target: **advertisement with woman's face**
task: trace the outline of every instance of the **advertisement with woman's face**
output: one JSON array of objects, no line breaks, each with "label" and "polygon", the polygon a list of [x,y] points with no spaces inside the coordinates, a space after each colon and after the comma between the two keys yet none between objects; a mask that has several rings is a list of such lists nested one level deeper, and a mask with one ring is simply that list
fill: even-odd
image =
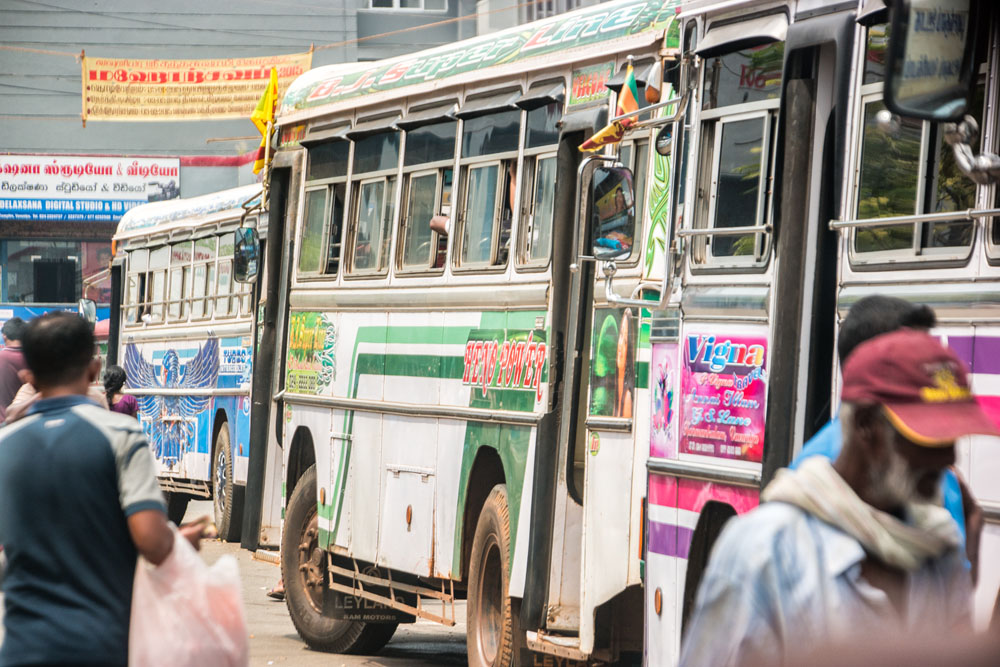
[{"label": "advertisement with woman's face", "polygon": [[635,387],[635,362],[636,334],[638,323],[631,309],[596,309],[594,323],[590,391],[590,415],[597,416],[632,418]]}]

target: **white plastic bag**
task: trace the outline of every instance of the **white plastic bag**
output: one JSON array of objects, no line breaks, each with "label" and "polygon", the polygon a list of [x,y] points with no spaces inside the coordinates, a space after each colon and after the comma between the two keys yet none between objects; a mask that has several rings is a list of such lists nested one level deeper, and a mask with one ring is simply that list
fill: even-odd
[{"label": "white plastic bag", "polygon": [[136,571],[133,593],[129,642],[129,666],[134,667],[200,667],[206,665],[222,667],[245,667],[249,660],[248,634],[243,610],[237,560],[231,555],[224,555],[210,567],[205,564],[189,542],[175,531],[174,548],[167,558],[158,568],[140,558]]}]

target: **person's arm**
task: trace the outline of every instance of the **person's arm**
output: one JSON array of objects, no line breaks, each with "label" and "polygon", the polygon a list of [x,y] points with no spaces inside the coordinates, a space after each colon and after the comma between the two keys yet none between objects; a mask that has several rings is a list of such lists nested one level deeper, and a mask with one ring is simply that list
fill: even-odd
[{"label": "person's arm", "polygon": [[985,520],[983,511],[961,475],[956,468],[952,466],[952,471],[957,479],[961,495],[963,512],[965,521],[965,537],[966,555],[969,562],[972,585],[975,587],[978,581],[979,547]]},{"label": "person's arm", "polygon": [[6,412],[6,423],[9,424],[23,417],[38,397],[38,393],[31,384],[24,383],[15,395]]},{"label": "person's arm", "polygon": [[174,537],[166,518],[166,514],[158,509],[147,509],[134,512],[128,516],[127,521],[130,534],[139,554],[154,565],[159,565],[165,560],[172,550]]}]

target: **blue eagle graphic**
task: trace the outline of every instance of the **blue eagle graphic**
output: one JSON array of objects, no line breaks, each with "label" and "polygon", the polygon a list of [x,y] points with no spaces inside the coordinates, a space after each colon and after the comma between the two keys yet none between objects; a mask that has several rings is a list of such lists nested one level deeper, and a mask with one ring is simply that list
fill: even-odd
[{"label": "blue eagle graphic", "polygon": [[[217,338],[210,338],[193,358],[182,366],[175,350],[168,349],[163,358],[159,372],[143,358],[137,346],[130,342],[126,347],[124,363],[129,387],[137,390],[150,389],[202,389],[216,386],[219,372],[219,347]],[[195,439],[195,425],[191,418],[207,408],[211,395],[173,395],[137,395],[137,400],[140,413],[148,419],[150,443],[156,458],[168,465],[175,464]]]}]

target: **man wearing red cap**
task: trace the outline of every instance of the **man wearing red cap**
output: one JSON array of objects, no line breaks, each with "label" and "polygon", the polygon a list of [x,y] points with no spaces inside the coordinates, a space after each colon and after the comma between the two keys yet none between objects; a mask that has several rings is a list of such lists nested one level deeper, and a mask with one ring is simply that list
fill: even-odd
[{"label": "man wearing red cap", "polygon": [[970,393],[966,369],[957,357],[926,332],[904,329],[873,338],[857,347],[844,364],[841,417],[844,447],[835,462],[818,456],[804,461],[796,471],[782,470],[760,495],[765,504],[728,524],[713,549],[682,649],[681,665],[775,664],[813,644],[842,642],[873,633],[969,630],[971,622],[971,582],[963,563],[957,526],[940,503],[940,477],[955,460],[954,440],[968,434],[1000,434]]}]

